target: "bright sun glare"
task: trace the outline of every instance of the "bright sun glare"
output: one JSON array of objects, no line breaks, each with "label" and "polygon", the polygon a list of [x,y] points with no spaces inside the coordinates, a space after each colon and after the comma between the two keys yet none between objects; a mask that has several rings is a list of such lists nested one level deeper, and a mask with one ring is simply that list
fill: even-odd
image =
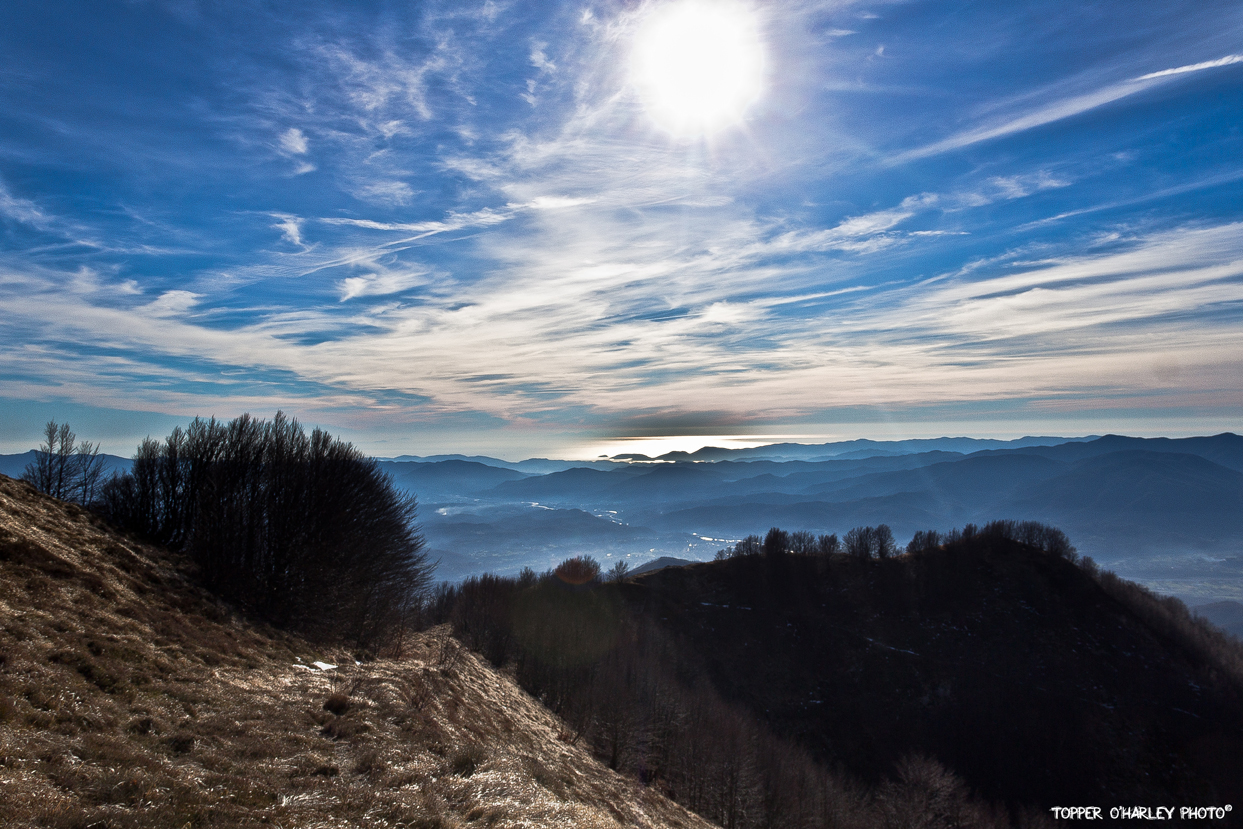
[{"label": "bright sun glare", "polygon": [[637,31],[631,65],[632,78],[651,117],[660,127],[679,137],[707,136],[727,126],[741,122],[746,111],[762,93],[765,57],[755,14],[742,5],[720,0],[682,0],[655,8]]}]

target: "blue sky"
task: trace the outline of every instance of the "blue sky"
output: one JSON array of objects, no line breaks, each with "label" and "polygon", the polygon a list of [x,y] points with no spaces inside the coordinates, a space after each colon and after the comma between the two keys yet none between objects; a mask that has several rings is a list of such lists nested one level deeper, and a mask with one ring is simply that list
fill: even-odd
[{"label": "blue sky", "polygon": [[0,6],[0,452],[30,449],[50,416],[119,453],[194,416],[289,413],[383,455],[461,451],[511,456],[587,454],[624,437],[741,435],[812,439],[1125,432],[1178,435],[1238,430],[1243,387],[1243,5],[1233,2],[810,2],[705,4],[744,26],[761,50],[760,92],[722,125],[678,131],[659,115],[632,62],[671,3],[14,2]]}]

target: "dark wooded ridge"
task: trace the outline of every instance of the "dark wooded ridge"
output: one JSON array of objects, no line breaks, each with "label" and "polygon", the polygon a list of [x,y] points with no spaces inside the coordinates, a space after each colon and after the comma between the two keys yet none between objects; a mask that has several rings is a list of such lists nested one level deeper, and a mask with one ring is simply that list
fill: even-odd
[{"label": "dark wooded ridge", "polygon": [[[507,578],[484,576],[438,590],[432,616],[452,620],[460,638],[499,665],[509,665],[523,686],[564,717],[601,758],[726,827],[833,825],[826,814],[864,791],[885,792],[906,784],[938,791],[971,813],[964,825],[1005,825],[1066,802],[1109,805],[1118,802],[1237,802],[1243,795],[1243,653],[1238,642],[1190,615],[1178,600],[1163,599],[1078,557],[1062,532],[1042,525],[1001,521],[948,534],[920,533],[902,556],[872,544],[875,555],[791,551],[823,546],[777,529],[746,540],[709,563],[660,570],[624,583],[571,584],[554,572]],[[885,538],[885,532],[863,527],[851,540]]]}]

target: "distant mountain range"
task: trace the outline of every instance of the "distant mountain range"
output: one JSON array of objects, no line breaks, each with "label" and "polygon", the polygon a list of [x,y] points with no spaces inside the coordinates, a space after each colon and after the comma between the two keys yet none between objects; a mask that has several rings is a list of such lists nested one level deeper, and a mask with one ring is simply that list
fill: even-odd
[{"label": "distant mountain range", "polygon": [[[669,453],[656,459],[575,461],[536,459],[511,462],[485,456],[409,456],[379,461],[399,486],[419,497],[421,526],[444,579],[455,579],[482,571],[515,572],[525,565],[543,569],[572,554],[591,553],[607,564],[622,557],[637,566],[661,555],[703,561],[734,540],[775,526],[841,535],[854,526],[888,523],[902,545],[916,530],[940,530],[1002,518],[1043,521],[1063,528],[1080,550],[1134,578],[1143,578],[1138,569],[1160,559],[1182,568],[1178,587],[1192,603],[1243,598],[1243,568],[1210,567],[1206,562],[1243,557],[1243,436],[1229,434],[1177,439],[1109,435],[1075,438],[1031,437],[1006,442],[958,437],[902,441],[856,440],[816,445],[782,444],[746,449],[705,448],[693,453]],[[0,472],[17,477],[35,453],[0,456]],[[109,469],[125,469],[129,461],[108,455]]]},{"label": "distant mountain range", "polygon": [[[815,444],[782,443],[742,449],[731,449],[716,447],[705,447],[692,453],[671,451],[653,460],[670,461],[699,461],[767,459],[778,460],[821,460],[833,458],[865,458],[939,451],[967,453],[991,449],[1010,449],[1035,446],[1046,446],[1095,440],[1100,436],[1073,438],[1045,436],[1029,436],[1011,440],[985,439],[962,437],[884,441],[865,439]],[[644,459],[642,455],[629,455],[633,459]]]},{"label": "distant mountain range", "polygon": [[[35,461],[37,451],[31,450],[24,453],[16,454],[0,455],[0,473],[15,479],[20,479],[24,473],[27,466]],[[122,472],[128,470],[132,463],[131,459],[106,454],[99,455],[104,461],[104,477],[109,477],[115,472]]]},{"label": "distant mountain range", "polygon": [[[1125,562],[1162,558],[1185,559],[1243,555],[1243,437],[1226,434],[1186,439],[1146,439],[1111,435],[1070,440],[1034,438],[1005,442],[952,438],[884,443],[858,441],[814,447],[782,446],[665,455],[656,462],[592,463],[536,474],[504,467],[514,474],[502,481],[482,458],[471,474],[454,478],[457,491],[447,492],[448,470],[433,470],[434,463],[393,463],[398,482],[424,480],[423,503],[452,502],[459,518],[469,512],[472,521],[505,523],[497,508],[579,510],[595,520],[576,520],[572,534],[561,533],[550,518],[545,541],[559,550],[607,542],[609,557],[623,553],[638,564],[663,555],[702,561],[733,540],[777,526],[841,535],[853,526],[889,523],[901,544],[919,529],[942,530],[1001,517],[1048,522],[1065,529],[1082,552],[1125,570]],[[443,518],[425,511],[425,530],[434,547],[440,546]],[[617,522],[640,530],[633,539],[618,539]],[[1210,585],[1195,595],[1230,597]],[[470,556],[460,543],[454,551]]]}]

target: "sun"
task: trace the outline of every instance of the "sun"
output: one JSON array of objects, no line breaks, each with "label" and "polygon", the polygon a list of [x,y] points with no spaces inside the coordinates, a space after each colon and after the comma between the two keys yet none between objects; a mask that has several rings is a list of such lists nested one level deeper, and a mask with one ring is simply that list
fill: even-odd
[{"label": "sun", "polygon": [[749,107],[757,101],[764,89],[765,55],[758,18],[748,7],[723,0],[679,0],[654,8],[636,31],[630,69],[632,81],[650,116],[660,128],[680,138],[704,137],[742,121]]}]

